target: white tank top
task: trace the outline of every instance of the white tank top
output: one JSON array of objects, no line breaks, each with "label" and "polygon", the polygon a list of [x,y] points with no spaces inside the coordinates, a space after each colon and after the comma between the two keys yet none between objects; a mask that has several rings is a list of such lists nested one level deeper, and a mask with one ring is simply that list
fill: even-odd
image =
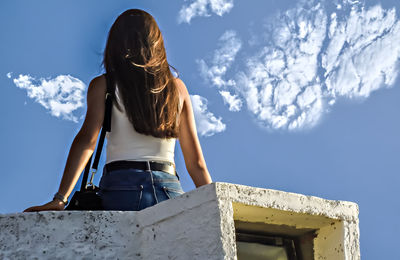
[{"label": "white tank top", "polygon": [[125,113],[124,106],[119,95],[118,87],[116,87],[115,92],[116,101],[121,105],[122,112],[118,110],[114,103],[112,109],[111,128],[111,132],[107,132],[106,136],[107,140],[106,151],[106,163],[118,160],[151,161],[152,160],[174,162],[174,151],[176,138],[171,138],[167,139],[154,137],[150,135],[139,134],[134,128]]}]

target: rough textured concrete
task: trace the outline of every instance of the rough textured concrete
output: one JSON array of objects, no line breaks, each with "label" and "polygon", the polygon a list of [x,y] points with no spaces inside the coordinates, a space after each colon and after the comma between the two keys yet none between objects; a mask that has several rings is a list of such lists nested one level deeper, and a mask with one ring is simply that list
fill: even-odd
[{"label": "rough textured concrete", "polygon": [[101,213],[89,212],[69,212],[65,211],[59,212],[49,211],[51,212],[10,214],[0,216],[0,227],[1,231],[0,242],[0,259],[61,259],[103,257],[107,259],[113,259],[118,254],[128,257],[134,257],[138,252],[138,233],[141,228],[136,226],[137,220],[135,213],[129,212],[122,214],[115,212],[105,212]]},{"label": "rough textured concrete", "polygon": [[332,201],[310,196],[225,183],[212,183],[138,212],[106,211],[101,212],[89,211],[59,211],[7,214],[0,215],[0,259],[178,259],[236,259],[235,220],[244,223],[257,223],[264,230],[271,232],[289,227],[295,230],[315,230],[317,235],[314,239],[314,259],[360,259],[359,248],[358,208],[355,203],[340,201]]}]

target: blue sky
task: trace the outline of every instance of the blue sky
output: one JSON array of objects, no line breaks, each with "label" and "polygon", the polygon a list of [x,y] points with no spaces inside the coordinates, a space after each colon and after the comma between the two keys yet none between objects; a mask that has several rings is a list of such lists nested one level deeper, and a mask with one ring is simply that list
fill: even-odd
[{"label": "blue sky", "polygon": [[[212,180],[287,191],[337,200],[358,202],[360,209],[361,251],[363,259],[398,259],[400,254],[395,250],[400,229],[399,214],[400,124],[400,103],[399,72],[400,42],[399,1],[366,1],[337,0],[331,1],[245,1],[233,0],[205,1],[137,1],[131,0],[97,1],[21,1],[0,2],[1,50],[0,77],[3,93],[1,105],[2,122],[0,131],[2,175],[0,194],[0,213],[19,212],[30,206],[47,202],[57,190],[72,141],[84,120],[86,87],[92,78],[102,73],[101,66],[102,53],[109,28],[118,15],[128,8],[141,8],[153,14],[163,33],[169,62],[177,68],[192,97],[200,140]],[[185,168],[182,153],[176,145],[176,163],[185,192],[195,188]],[[99,164],[105,164],[105,151]],[[94,180],[99,180],[101,171]]]}]

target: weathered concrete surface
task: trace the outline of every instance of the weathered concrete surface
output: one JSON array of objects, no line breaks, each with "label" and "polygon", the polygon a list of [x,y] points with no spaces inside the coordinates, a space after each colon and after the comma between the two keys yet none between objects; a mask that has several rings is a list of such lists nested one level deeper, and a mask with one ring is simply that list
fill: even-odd
[{"label": "weathered concrete surface", "polygon": [[360,259],[359,248],[358,209],[356,203],[325,200],[320,198],[285,192],[217,182],[207,185],[138,212],[106,211],[101,212],[91,211],[58,211],[6,214],[0,215],[0,259],[177,259],[236,259],[235,220],[266,224],[266,229],[272,225],[278,229],[282,226],[291,226],[297,229],[310,228],[317,230],[318,235],[314,240],[314,259]]},{"label": "weathered concrete surface", "polygon": [[104,212],[100,214],[93,212],[70,212],[64,211],[60,212],[50,211],[51,212],[10,214],[0,216],[0,228],[1,232],[0,241],[0,259],[54,259],[91,258],[102,257],[110,259],[115,257],[117,252],[127,257],[134,257],[138,252],[138,233],[141,228],[136,226],[137,220],[135,213],[129,212],[122,214],[115,212]]},{"label": "weathered concrete surface", "polygon": [[158,204],[138,212],[106,211],[101,212],[91,211],[54,211],[10,214],[0,215],[0,259],[188,259],[188,255],[194,257],[189,259],[224,259],[224,251],[222,247],[218,204],[214,185],[207,185],[178,197]]}]

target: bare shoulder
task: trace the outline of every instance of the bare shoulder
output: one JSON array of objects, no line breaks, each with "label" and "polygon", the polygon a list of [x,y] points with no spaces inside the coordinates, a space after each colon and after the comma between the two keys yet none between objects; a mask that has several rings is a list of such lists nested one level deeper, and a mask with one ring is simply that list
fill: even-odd
[{"label": "bare shoulder", "polygon": [[106,86],[106,79],[105,75],[102,74],[102,75],[97,76],[92,79],[90,83],[90,85],[99,86]]},{"label": "bare shoulder", "polygon": [[106,90],[106,79],[104,75],[101,75],[94,77],[91,81],[88,88],[88,95],[89,93],[93,94],[92,93],[96,96],[100,95],[105,94]]},{"label": "bare shoulder", "polygon": [[184,100],[189,97],[189,94],[187,88],[185,84],[182,80],[183,79],[177,78],[175,78],[175,82],[177,89],[178,89],[181,100]]}]

